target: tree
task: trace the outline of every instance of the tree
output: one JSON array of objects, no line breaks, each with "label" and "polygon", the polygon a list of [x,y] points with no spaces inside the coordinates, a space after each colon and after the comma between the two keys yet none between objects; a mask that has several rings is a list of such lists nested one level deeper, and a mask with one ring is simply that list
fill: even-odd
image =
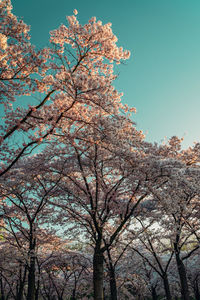
[{"label": "tree", "polygon": [[[29,42],[28,27],[11,13],[11,5],[9,0],[1,1],[0,14],[2,21],[1,47],[2,63],[1,83],[4,96],[2,102],[6,107],[5,114],[5,122],[1,127],[1,176],[7,172],[22,156],[29,154],[36,147],[52,135],[53,131],[61,127],[70,127],[75,123],[88,122],[88,117],[85,112],[85,107],[114,114],[123,106],[120,102],[121,94],[116,91],[112,85],[113,80],[117,77],[113,74],[113,65],[129,57],[129,52],[117,47],[116,43],[117,39],[112,32],[110,23],[105,25],[93,18],[83,26],[79,23],[75,15],[68,17],[69,27],[63,25],[58,29],[51,32],[51,48],[36,52]],[[27,104],[15,104],[15,108],[11,109],[11,101],[17,100],[16,96],[26,95],[27,93],[31,95],[27,97]],[[41,100],[36,104],[33,98],[34,91]]]},{"label": "tree", "polygon": [[[136,230],[134,231],[131,230],[129,234],[129,239],[134,241],[128,247],[133,251],[134,251],[143,259],[144,263],[149,265],[149,267],[153,269],[162,279],[165,291],[166,299],[171,300],[172,298],[170,290],[170,286],[168,276],[168,271],[170,264],[173,257],[174,253],[173,249],[167,245],[163,239],[164,234],[162,229],[160,226],[157,231],[153,227],[153,225],[156,226],[151,220],[150,223],[146,217],[144,221],[138,218],[139,224],[141,225],[139,229],[139,235]],[[156,221],[156,216],[155,219]]]},{"label": "tree", "polygon": [[93,263],[93,271],[94,299],[102,299],[103,291],[103,266],[104,254],[112,245],[128,224],[130,219],[139,204],[147,195],[144,182],[146,180],[144,158],[140,153],[141,149],[138,148],[142,145],[142,137],[140,133],[136,131],[135,127],[127,118],[123,117],[117,119],[112,117],[95,115],[93,119],[94,128],[87,124],[79,127],[73,128],[74,134],[74,139],[69,137],[67,130],[59,135],[60,144],[55,147],[52,141],[50,146],[46,148],[43,154],[43,162],[47,161],[49,165],[47,173],[47,180],[57,180],[58,176],[62,177],[59,183],[60,191],[60,195],[51,204],[61,208],[62,224],[67,221],[73,222],[77,231],[81,232],[86,232],[94,248]]},{"label": "tree", "polygon": [[164,147],[160,147],[156,150],[166,159],[160,161],[158,167],[164,173],[167,167],[168,173],[168,180],[162,186],[152,187],[150,188],[156,200],[155,214],[159,214],[159,223],[166,233],[166,239],[171,239],[170,243],[172,244],[176,260],[177,268],[180,280],[182,299],[189,300],[189,292],[188,283],[184,260],[191,256],[199,247],[199,218],[198,214],[199,210],[199,184],[198,186],[200,172],[199,165],[199,144],[197,144],[192,148],[185,150],[181,150],[181,141],[176,137],[172,137],[168,144]]},{"label": "tree", "polygon": [[4,222],[1,226],[4,228],[3,237],[5,239],[11,244],[15,246],[22,254],[24,258],[24,264],[28,271],[28,286],[27,299],[29,300],[34,299],[35,289],[35,279],[36,261],[38,248],[43,242],[42,234],[44,237],[44,230],[55,231],[51,226],[49,219],[52,209],[49,205],[47,207],[47,200],[55,196],[57,183],[52,184],[51,186],[46,183],[42,173],[39,168],[41,162],[35,157],[31,159],[22,161],[21,164],[16,165],[12,170],[7,173],[8,177],[1,177],[1,194],[3,198],[1,205],[1,215]]},{"label": "tree", "polygon": [[68,250],[64,248],[61,248],[52,255],[46,255],[45,259],[41,265],[41,288],[40,293],[44,299],[48,299],[54,296],[60,300],[65,299],[69,299],[73,300],[77,299],[81,299],[85,296],[91,292],[91,288],[88,283],[91,274],[90,270],[91,266],[91,260],[83,252],[73,251]]}]

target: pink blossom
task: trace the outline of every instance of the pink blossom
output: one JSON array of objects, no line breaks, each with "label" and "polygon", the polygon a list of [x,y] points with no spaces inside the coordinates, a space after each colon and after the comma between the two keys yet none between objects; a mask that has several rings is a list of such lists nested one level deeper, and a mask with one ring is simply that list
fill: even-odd
[{"label": "pink blossom", "polygon": [[76,14],[77,16],[78,12],[75,8],[73,12],[75,16]]}]

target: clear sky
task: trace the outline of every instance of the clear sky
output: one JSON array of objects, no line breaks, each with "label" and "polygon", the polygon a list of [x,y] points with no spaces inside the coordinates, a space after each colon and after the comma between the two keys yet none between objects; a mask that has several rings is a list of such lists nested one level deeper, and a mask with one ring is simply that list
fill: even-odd
[{"label": "clear sky", "polygon": [[83,24],[94,15],[104,23],[111,22],[114,34],[118,37],[118,45],[132,52],[131,59],[119,68],[119,77],[115,83],[116,88],[124,93],[123,102],[138,109],[135,118],[138,129],[142,129],[150,141],[162,142],[165,137],[169,138],[174,135],[185,138],[184,146],[193,145],[193,141],[200,142],[200,0],[100,0],[12,0],[13,12],[18,16],[23,17],[24,22],[31,25],[32,42],[38,47],[47,45],[49,37],[49,31],[55,29],[62,23],[67,23],[65,16],[73,14],[73,9],[77,8],[79,21]]}]

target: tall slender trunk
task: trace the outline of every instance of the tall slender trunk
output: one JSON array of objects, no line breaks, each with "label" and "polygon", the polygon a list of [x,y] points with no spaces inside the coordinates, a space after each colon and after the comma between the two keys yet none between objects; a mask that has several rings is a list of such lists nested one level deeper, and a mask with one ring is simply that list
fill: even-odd
[{"label": "tall slender trunk", "polygon": [[73,289],[71,298],[69,299],[73,300],[76,300],[76,291],[77,290]]},{"label": "tall slender trunk", "polygon": [[151,289],[152,298],[153,300],[157,300],[158,298],[156,291],[156,288],[152,286]]},{"label": "tall slender trunk", "polygon": [[182,260],[181,261],[180,254],[180,253],[177,242],[176,244],[175,242],[174,245],[176,261],[177,266],[180,280],[181,290],[182,299],[184,300],[188,300],[190,299],[189,295],[189,291],[187,279],[185,267]]},{"label": "tall slender trunk", "polygon": [[29,254],[28,252],[29,257],[29,261],[28,272],[29,270],[28,277],[28,285],[27,300],[35,300],[35,269],[36,261],[35,254],[36,240],[34,234],[34,224],[32,223],[30,223],[30,230],[29,235],[30,233],[29,248]]},{"label": "tall slender trunk", "polygon": [[72,293],[71,300],[76,300],[76,296],[77,284],[77,279],[75,275],[74,280],[75,280],[74,283],[74,287]]},{"label": "tall slender trunk", "polygon": [[163,277],[164,288],[166,297],[167,300],[172,300],[172,296],[171,295],[169,283],[168,278],[166,273]]},{"label": "tall slender trunk", "polygon": [[30,260],[29,270],[28,279],[28,287],[27,300],[35,300],[35,257],[31,255]]},{"label": "tall slender trunk", "polygon": [[110,268],[109,272],[110,278],[110,297],[111,295],[110,299],[113,300],[117,300],[117,290],[116,281],[115,274],[115,270],[112,264],[110,264]]},{"label": "tall slender trunk", "polygon": [[2,274],[1,276],[0,282],[1,288],[1,300],[5,300],[4,290],[3,285]]},{"label": "tall slender trunk", "polygon": [[199,300],[200,298],[200,293],[198,283],[198,277],[195,281],[194,286],[194,292],[196,300]]},{"label": "tall slender trunk", "polygon": [[94,250],[93,263],[93,278],[94,296],[94,300],[103,300],[103,267],[104,263],[103,254],[101,250],[101,242],[99,241],[98,240]]},{"label": "tall slender trunk", "polygon": [[111,255],[110,250],[111,249],[107,248],[107,252],[108,258],[107,266],[109,273],[110,292],[110,296],[109,299],[112,300],[117,300],[117,289],[115,273],[115,266],[113,264]]},{"label": "tall slender trunk", "polygon": [[37,284],[37,286],[35,290],[35,300],[38,300],[39,298],[40,285],[40,281],[38,277]]},{"label": "tall slender trunk", "polygon": [[[19,288],[17,292],[17,296],[16,299],[18,300],[22,300],[23,298],[23,293],[25,284],[27,269],[27,265],[25,265],[24,269],[23,278],[21,278],[21,274],[20,275],[20,279]],[[21,272],[21,270],[19,271]]]}]

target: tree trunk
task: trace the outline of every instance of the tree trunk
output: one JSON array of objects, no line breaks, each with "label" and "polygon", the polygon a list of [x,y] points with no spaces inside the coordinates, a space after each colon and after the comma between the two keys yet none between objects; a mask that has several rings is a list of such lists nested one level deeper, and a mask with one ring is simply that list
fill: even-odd
[{"label": "tree trunk", "polygon": [[0,281],[1,287],[1,300],[5,300],[4,291],[3,285],[2,276],[1,277]]},{"label": "tree trunk", "polygon": [[156,288],[155,287],[151,287],[151,291],[152,297],[153,300],[157,300],[158,299],[156,291]]},{"label": "tree trunk", "polygon": [[103,262],[104,262],[103,258],[103,254],[100,248],[100,243],[97,243],[94,250],[93,263],[93,278],[94,296],[94,300],[103,300]]},{"label": "tree trunk", "polygon": [[198,300],[200,299],[200,293],[198,283],[198,279],[196,279],[194,285],[194,289],[195,299]]},{"label": "tree trunk", "polygon": [[108,260],[109,260],[107,264],[107,266],[109,271],[109,275],[110,291],[110,295],[109,299],[112,300],[117,300],[117,288],[115,274],[115,267],[113,265],[111,255],[109,247],[107,250]]},{"label": "tree trunk", "polygon": [[70,299],[72,300],[76,300],[76,291],[77,290],[73,289],[72,295]]},{"label": "tree trunk", "polygon": [[35,225],[32,220],[30,223],[29,240],[29,250],[28,254],[29,258],[29,262],[28,271],[29,271],[28,276],[28,287],[27,296],[27,300],[35,300],[35,268],[36,260],[35,256],[36,238],[34,237],[35,233]]},{"label": "tree trunk", "polygon": [[112,264],[110,264],[109,267],[110,283],[110,299],[113,300],[117,300],[117,290],[116,281],[115,274],[115,270]]},{"label": "tree trunk", "polygon": [[[23,295],[24,287],[26,279],[27,267],[27,265],[25,265],[24,269],[23,278],[21,278],[21,273],[20,275],[20,279],[19,288],[17,292],[17,296],[16,298],[17,300],[21,300],[23,299]],[[21,266],[20,267],[21,269]]]},{"label": "tree trunk", "polygon": [[28,277],[28,287],[27,300],[35,300],[35,257],[31,255],[30,260],[29,272]]},{"label": "tree trunk", "polygon": [[175,246],[175,252],[176,262],[178,270],[180,280],[181,290],[182,299],[184,300],[188,300],[190,299],[189,294],[188,284],[187,279],[185,267],[180,257],[180,253],[179,253],[177,245],[175,243],[174,248]]},{"label": "tree trunk", "polygon": [[166,273],[163,277],[164,288],[166,297],[167,300],[172,300],[171,292],[170,291],[169,283]]},{"label": "tree trunk", "polygon": [[39,278],[37,281],[37,286],[35,290],[35,300],[38,300],[39,298],[40,282]]}]

